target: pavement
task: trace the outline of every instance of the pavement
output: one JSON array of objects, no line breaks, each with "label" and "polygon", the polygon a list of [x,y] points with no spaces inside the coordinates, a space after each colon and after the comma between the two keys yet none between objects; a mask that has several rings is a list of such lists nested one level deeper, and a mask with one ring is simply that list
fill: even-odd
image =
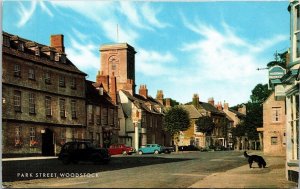
[{"label": "pavement", "polygon": [[[267,168],[259,168],[255,162],[253,165],[254,168],[250,169],[248,164],[243,166],[232,169],[225,172],[216,173],[212,174],[197,182],[190,186],[189,188],[298,188],[296,183],[287,180],[285,176],[285,157],[265,156],[264,157],[267,163]],[[261,155],[256,152],[256,154]]]}]

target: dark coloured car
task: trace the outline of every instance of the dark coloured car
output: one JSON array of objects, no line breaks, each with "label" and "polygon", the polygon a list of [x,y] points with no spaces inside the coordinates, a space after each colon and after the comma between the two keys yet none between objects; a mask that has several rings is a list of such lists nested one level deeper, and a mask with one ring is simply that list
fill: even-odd
[{"label": "dark coloured car", "polygon": [[168,154],[172,152],[175,152],[175,148],[172,146],[168,147],[170,146],[162,146],[162,152],[166,154]]},{"label": "dark coloured car", "polygon": [[128,155],[126,154],[131,155],[133,153],[135,153],[135,149],[131,147],[127,146],[124,144],[112,144],[108,149],[108,150],[110,154],[111,155],[115,155],[119,154]]},{"label": "dark coloured car", "polygon": [[88,161],[96,163],[101,163],[99,162],[108,163],[110,160],[110,155],[107,149],[103,148],[96,148],[92,143],[84,141],[83,142],[79,142],[75,141],[77,142],[68,142],[64,144],[59,154],[58,159],[62,161],[65,164],[73,163],[77,163],[80,161]]}]

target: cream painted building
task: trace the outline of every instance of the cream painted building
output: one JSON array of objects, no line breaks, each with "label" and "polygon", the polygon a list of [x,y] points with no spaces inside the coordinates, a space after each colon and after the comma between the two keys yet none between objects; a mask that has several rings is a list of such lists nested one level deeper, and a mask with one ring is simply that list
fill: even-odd
[{"label": "cream painted building", "polygon": [[275,94],[273,91],[271,94],[266,100],[263,104],[263,128],[259,131],[263,131],[263,150],[265,155],[281,156],[285,156],[286,144],[285,121],[286,123],[285,110],[285,101],[283,100],[275,100]]}]

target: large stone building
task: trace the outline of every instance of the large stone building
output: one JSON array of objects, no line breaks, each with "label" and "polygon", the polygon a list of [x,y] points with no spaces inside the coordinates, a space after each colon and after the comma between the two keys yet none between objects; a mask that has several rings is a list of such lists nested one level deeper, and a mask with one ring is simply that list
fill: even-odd
[{"label": "large stone building", "polygon": [[265,155],[284,156],[285,156],[286,146],[286,141],[285,122],[286,124],[285,115],[285,101],[283,100],[276,100],[275,98],[275,94],[273,91],[270,96],[267,98],[263,104],[263,127],[258,131],[263,131],[263,150]]},{"label": "large stone building", "polygon": [[148,95],[148,90],[146,85],[140,85],[139,94],[136,94],[135,89],[135,52],[134,48],[126,43],[121,43],[117,44],[102,45],[100,49],[101,55],[101,68],[96,79],[96,84],[98,85],[102,84],[113,100],[119,107],[119,125],[120,129],[119,134],[119,142],[135,147],[137,149],[142,145],[148,143],[169,144],[170,138],[165,132],[162,127],[162,123],[164,110],[164,107],[160,101],[153,98]]},{"label": "large stone building", "polygon": [[80,139],[85,138],[86,117],[85,94],[85,78],[86,74],[80,71],[66,56],[64,49],[64,42],[63,35],[51,35],[51,46],[43,45],[20,37],[3,32],[2,61],[2,68],[3,72],[2,79],[2,91],[3,97],[2,101],[3,115],[2,121],[3,151],[4,156],[10,153],[27,153],[49,155],[53,155],[57,153],[64,142],[70,139]]}]

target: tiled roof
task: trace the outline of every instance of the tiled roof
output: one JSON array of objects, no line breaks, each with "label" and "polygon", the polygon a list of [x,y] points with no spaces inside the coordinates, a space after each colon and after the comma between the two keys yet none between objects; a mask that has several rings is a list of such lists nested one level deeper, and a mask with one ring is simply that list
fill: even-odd
[{"label": "tiled roof", "polygon": [[194,105],[181,105],[181,108],[182,106],[185,110],[189,112],[189,115],[191,119],[197,119],[203,115],[196,109]]},{"label": "tiled roof", "polygon": [[224,115],[225,113],[221,111],[219,111],[216,107],[209,103],[204,102],[200,102],[200,106],[207,111],[212,112],[210,113]]},{"label": "tiled roof", "polygon": [[[81,71],[66,57],[66,63],[57,62],[53,60],[50,60],[50,56],[43,52],[44,51],[50,51],[57,52],[55,48],[40,44],[20,37],[15,35],[10,34],[6,32],[3,32],[3,35],[9,36],[12,40],[18,40],[23,42],[24,44],[24,51],[17,50],[17,47],[15,47],[14,43],[11,43],[11,46],[9,47],[2,45],[2,52],[8,54],[24,59],[32,61],[39,64],[45,65],[50,67],[57,68],[62,70],[79,74],[86,76],[87,74]],[[41,50],[40,56],[35,55],[35,51],[34,51],[28,48],[33,46],[38,46],[42,49]],[[63,54],[65,53],[60,53]]]}]

